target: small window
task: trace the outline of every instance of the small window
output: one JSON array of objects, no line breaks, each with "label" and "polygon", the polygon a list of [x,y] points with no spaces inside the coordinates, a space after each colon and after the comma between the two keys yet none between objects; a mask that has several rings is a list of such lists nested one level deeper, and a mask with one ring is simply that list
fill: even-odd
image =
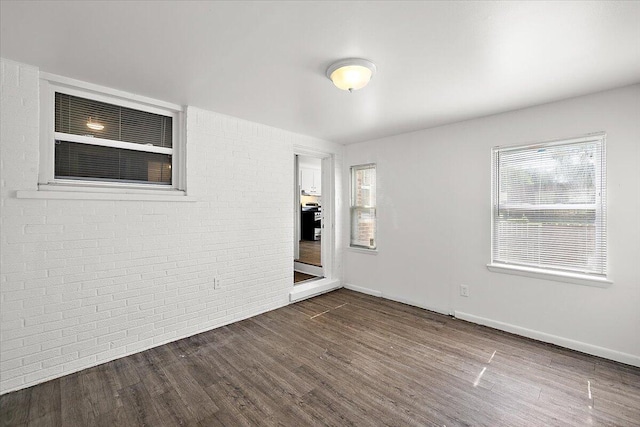
[{"label": "small window", "polygon": [[372,164],[351,167],[351,238],[350,245],[357,248],[376,249],[376,166]]},{"label": "small window", "polygon": [[152,104],[134,101],[118,96],[111,96],[107,88],[105,94],[73,88],[43,80],[43,126],[44,130],[42,147],[44,152],[40,175],[40,184],[92,185],[139,186],[150,188],[182,189],[176,172],[178,155],[176,151],[179,110],[162,108]]},{"label": "small window", "polygon": [[492,213],[492,264],[535,268],[553,272],[574,273],[605,277],[607,272],[606,241],[606,180],[605,137],[603,133],[593,136],[533,145],[509,147],[497,147],[493,148],[492,183],[493,208]]}]

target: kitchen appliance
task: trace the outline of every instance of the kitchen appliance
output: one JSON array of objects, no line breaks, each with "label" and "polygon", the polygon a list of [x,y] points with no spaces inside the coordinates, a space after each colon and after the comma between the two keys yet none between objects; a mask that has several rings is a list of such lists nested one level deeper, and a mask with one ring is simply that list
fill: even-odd
[{"label": "kitchen appliance", "polygon": [[322,208],[316,203],[307,203],[301,209],[302,240],[313,240],[315,241],[320,240],[322,227]]}]

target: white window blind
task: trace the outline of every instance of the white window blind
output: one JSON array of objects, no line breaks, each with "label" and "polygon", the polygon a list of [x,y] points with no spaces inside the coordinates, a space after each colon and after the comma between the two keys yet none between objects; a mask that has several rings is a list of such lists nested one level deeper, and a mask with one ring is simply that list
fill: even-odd
[{"label": "white window blind", "polygon": [[376,249],[376,166],[372,164],[351,167],[351,246],[372,249]]},{"label": "white window blind", "polygon": [[54,178],[62,179],[172,185],[173,128],[173,121],[171,115],[163,115],[71,95],[65,93],[55,92],[55,155]]},{"label": "white window blind", "polygon": [[603,133],[598,135],[548,143],[514,147],[497,147],[493,149],[492,184],[493,212],[492,263],[602,276],[606,276],[607,270],[606,243],[606,178],[605,137]]}]

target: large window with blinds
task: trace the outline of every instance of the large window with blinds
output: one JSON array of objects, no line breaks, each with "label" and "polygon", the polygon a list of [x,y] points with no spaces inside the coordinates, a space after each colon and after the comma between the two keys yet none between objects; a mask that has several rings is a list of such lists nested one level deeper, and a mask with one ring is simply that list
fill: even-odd
[{"label": "large window with blinds", "polygon": [[183,154],[180,145],[181,107],[159,101],[85,83],[45,74],[41,81],[41,146],[39,184],[48,190],[78,190],[119,192],[121,188],[128,192],[138,192],[148,190],[184,190]]},{"label": "large window with blinds", "polygon": [[55,170],[54,175],[56,179],[82,180],[171,185],[172,181],[173,128],[173,120],[170,116],[134,109],[55,91]]},{"label": "large window with blinds", "polygon": [[605,134],[597,134],[584,137],[531,145],[506,147],[495,147],[492,152],[492,265],[514,266],[553,273],[570,273],[605,278],[607,273],[606,194],[606,165]]},{"label": "large window with blinds", "polygon": [[368,164],[351,167],[351,235],[350,246],[353,247],[367,249],[376,249],[376,164]]}]

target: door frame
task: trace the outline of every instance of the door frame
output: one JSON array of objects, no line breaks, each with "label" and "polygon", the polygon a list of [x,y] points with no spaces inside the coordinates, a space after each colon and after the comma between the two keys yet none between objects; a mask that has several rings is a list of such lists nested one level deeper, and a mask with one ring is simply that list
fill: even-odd
[{"label": "door frame", "polygon": [[322,231],[321,258],[323,279],[315,281],[310,283],[325,282],[319,284],[326,285],[326,281],[335,281],[336,277],[334,272],[335,260],[335,194],[335,153],[302,146],[293,146],[294,166],[294,204],[293,208],[294,228],[294,261],[299,255],[300,225],[300,177],[298,156],[313,157],[320,159],[322,163],[321,169],[322,177]]},{"label": "door frame", "polygon": [[301,233],[301,224],[299,211],[301,202],[301,188],[299,166],[299,155],[296,153],[294,153],[294,196],[293,200],[294,206],[294,253],[294,261],[299,258],[299,244]]}]

